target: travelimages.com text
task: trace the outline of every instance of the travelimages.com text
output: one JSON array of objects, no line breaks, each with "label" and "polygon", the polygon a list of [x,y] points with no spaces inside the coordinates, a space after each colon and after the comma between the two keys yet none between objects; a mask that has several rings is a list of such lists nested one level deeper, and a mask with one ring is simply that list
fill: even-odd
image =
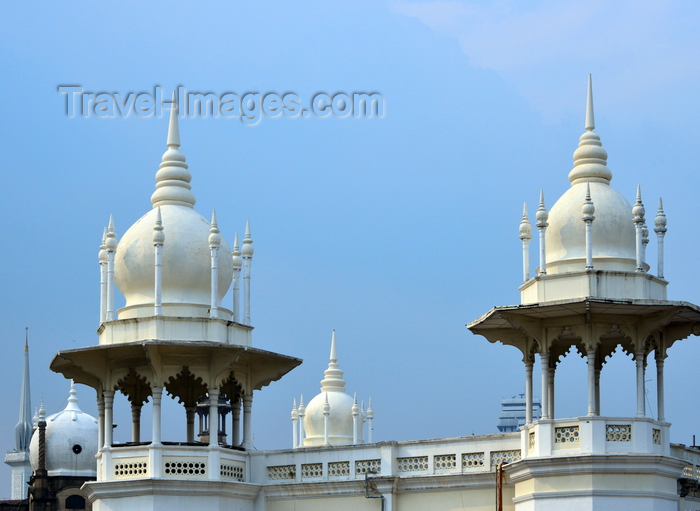
[{"label": "travelimages.com text", "polygon": [[[292,92],[281,95],[274,93],[247,93],[241,96],[231,92],[220,94],[213,93],[189,92],[183,87],[178,87],[176,101],[179,107],[179,117],[214,117],[237,118],[247,124],[256,124],[263,114],[269,117],[309,117],[310,113],[318,117],[326,117],[330,115],[337,117],[380,118],[384,117],[384,98],[378,93],[337,93],[333,95],[318,93],[313,96],[309,108],[303,108],[300,96]],[[66,116],[88,118],[92,116],[104,118],[125,117],[132,114],[143,117],[167,115],[172,105],[172,91],[164,90],[159,86],[155,86],[153,92],[126,93],[88,92],[78,85],[58,85],[58,92],[65,97],[64,103]]]}]

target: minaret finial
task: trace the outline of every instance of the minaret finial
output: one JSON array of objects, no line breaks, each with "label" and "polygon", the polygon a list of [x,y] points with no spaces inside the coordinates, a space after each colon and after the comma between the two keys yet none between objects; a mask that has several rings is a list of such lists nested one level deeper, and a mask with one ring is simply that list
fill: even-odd
[{"label": "minaret finial", "polygon": [[156,190],[151,197],[151,201],[154,207],[170,204],[184,206],[192,208],[197,201],[191,191],[191,174],[188,170],[184,154],[179,150],[180,144],[178,109],[175,94],[173,94],[167,140],[168,149],[163,155],[159,170],[156,174]]},{"label": "minaret finial", "polygon": [[339,368],[336,343],[335,331],[333,330],[331,344],[330,361],[328,367],[324,373],[324,378],[321,382],[321,391],[326,392],[330,391],[335,392],[345,392],[345,382],[343,379],[343,371]]},{"label": "minaret finial", "polygon": [[590,73],[588,76],[588,89],[587,102],[585,128],[586,130],[591,131],[595,128],[594,111],[593,103],[592,84],[592,78]]},{"label": "minaret finial", "polygon": [[28,346],[28,327],[25,327],[24,365],[23,370],[21,388],[19,416],[19,420],[15,428],[16,449],[19,451],[28,452],[32,434],[32,422],[30,395],[30,380],[29,369]]},{"label": "minaret finial", "polygon": [[570,172],[568,177],[572,185],[578,184],[580,182],[598,182],[606,184],[610,184],[612,177],[612,173],[607,166],[607,152],[602,146],[599,135],[593,131],[595,127],[592,88],[592,79],[590,74],[588,80],[588,89],[586,110],[585,127],[586,131],[581,135],[578,147],[574,153],[574,167]]},{"label": "minaret finial", "polygon": [[179,148],[180,144],[179,122],[178,118],[179,106],[178,107],[175,91],[173,91],[171,107],[170,111],[169,126],[168,130],[167,143],[168,147],[174,146]]}]

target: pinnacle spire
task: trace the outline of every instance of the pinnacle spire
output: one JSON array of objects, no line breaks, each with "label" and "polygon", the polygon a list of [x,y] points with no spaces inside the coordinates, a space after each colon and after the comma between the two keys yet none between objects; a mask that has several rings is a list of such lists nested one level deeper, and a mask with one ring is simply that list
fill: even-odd
[{"label": "pinnacle spire", "polygon": [[585,129],[589,131],[593,130],[595,128],[594,111],[593,103],[592,86],[592,78],[590,73],[588,76],[588,91],[586,113]]},{"label": "pinnacle spire", "polygon": [[345,392],[345,382],[343,379],[343,371],[339,369],[335,336],[335,331],[333,331],[331,345],[330,361],[328,367],[324,372],[324,378],[321,382],[321,392]]},{"label": "pinnacle spire", "polygon": [[592,79],[589,74],[585,124],[586,131],[581,135],[578,147],[573,155],[574,161],[574,167],[570,172],[568,177],[572,185],[578,184],[584,182],[597,182],[609,185],[612,178],[612,173],[607,166],[607,152],[602,146],[599,135],[593,131],[595,127],[592,90]]},{"label": "pinnacle spire", "polygon": [[32,424],[30,388],[29,362],[28,355],[28,327],[25,327],[25,334],[24,362],[21,387],[19,415],[19,420],[15,428],[16,451],[28,451],[32,433]]},{"label": "pinnacle spire", "polygon": [[156,190],[150,198],[154,208],[164,205],[178,205],[192,208],[197,201],[191,191],[191,174],[188,170],[185,155],[179,150],[180,144],[180,139],[178,113],[178,107],[174,93],[173,93],[167,139],[166,143],[168,147],[162,157],[162,162],[156,176]]},{"label": "pinnacle spire", "polygon": [[174,146],[176,148],[180,146],[180,139],[178,115],[179,109],[178,105],[176,101],[176,96],[175,91],[173,91],[169,122],[168,134],[166,143],[168,147]]}]

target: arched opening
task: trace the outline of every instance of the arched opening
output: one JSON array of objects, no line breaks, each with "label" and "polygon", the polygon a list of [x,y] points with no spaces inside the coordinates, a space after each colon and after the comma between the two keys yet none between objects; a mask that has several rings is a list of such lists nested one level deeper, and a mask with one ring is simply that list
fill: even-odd
[{"label": "arched opening", "polygon": [[65,502],[65,506],[66,510],[86,510],[86,502],[84,498],[80,495],[73,494],[67,497]]}]

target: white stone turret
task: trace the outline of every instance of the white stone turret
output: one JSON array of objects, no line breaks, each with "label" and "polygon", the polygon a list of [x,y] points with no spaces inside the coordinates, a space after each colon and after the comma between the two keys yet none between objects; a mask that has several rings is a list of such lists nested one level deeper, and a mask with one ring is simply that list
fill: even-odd
[{"label": "white stone turret", "polygon": [[573,155],[574,165],[568,176],[571,186],[547,212],[541,192],[536,224],[540,235],[540,266],[538,275],[521,286],[521,303],[526,304],[585,297],[656,299],[666,299],[666,282],[647,273],[649,267],[645,260],[645,227],[644,214],[640,196],[633,210],[628,201],[610,185],[613,176],[607,165],[608,156],[595,129],[591,79],[589,75],[586,110],[585,131]]},{"label": "white stone turret", "polygon": [[529,244],[532,237],[531,233],[532,229],[528,216],[527,203],[524,203],[523,208],[523,216],[519,228],[520,236],[518,237],[522,240],[523,256],[523,281],[526,282],[530,277],[530,261]]},{"label": "white stone turret", "polygon": [[321,392],[311,400],[303,412],[301,403],[298,411],[305,433],[299,443],[299,447],[331,445],[342,445],[363,443],[362,426],[364,412],[359,411],[357,405],[357,398],[351,398],[346,392],[343,371],[339,368],[335,331],[333,331],[331,343],[330,360],[328,367],[324,373],[324,378],[321,382]]}]

